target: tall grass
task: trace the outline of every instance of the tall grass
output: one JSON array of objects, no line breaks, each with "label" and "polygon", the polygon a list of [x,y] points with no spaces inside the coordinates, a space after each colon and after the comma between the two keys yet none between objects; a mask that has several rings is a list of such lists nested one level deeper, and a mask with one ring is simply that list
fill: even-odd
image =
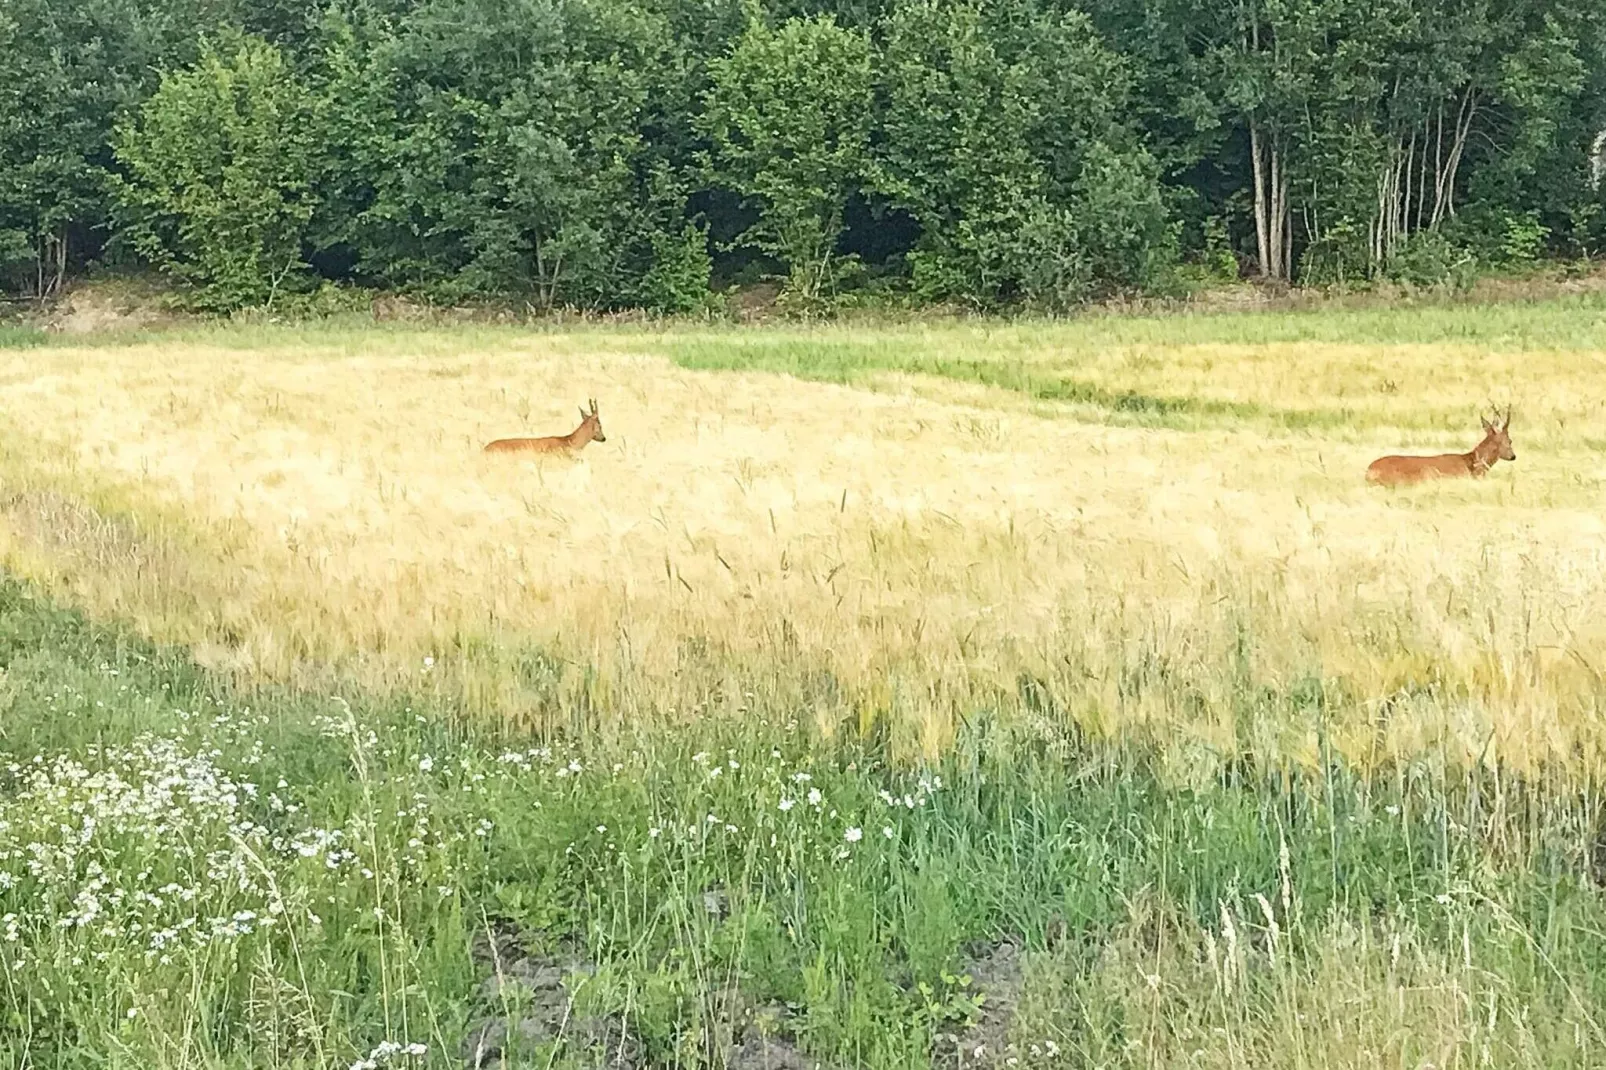
[{"label": "tall grass", "polygon": [[[1096,737],[1177,739],[1216,761],[1315,762],[1323,745],[1361,767],[1430,750],[1463,764],[1494,760],[1528,771],[1556,762],[1592,777],[1606,740],[1598,710],[1603,605],[1600,416],[1599,302],[1577,299],[1531,306],[1014,325],[724,332],[238,329],[115,346],[53,345],[6,362],[3,550],[12,568],[157,638],[185,643],[215,670],[317,688],[337,679],[405,691],[432,658],[432,693],[513,725],[687,716],[759,706],[801,710],[823,733],[880,731],[901,759],[939,755],[966,719],[987,711],[1073,724]],[[1515,402],[1518,461],[1483,480],[1390,495],[1364,485],[1360,472],[1381,451],[1469,447],[1480,403]],[[599,396],[609,439],[572,462],[508,462],[478,452],[494,436],[568,431],[581,398]],[[739,370],[712,374],[681,365],[780,368],[853,386]]]},{"label": "tall grass", "polygon": [[[653,724],[517,746],[457,727],[431,704],[238,691],[174,654],[83,623],[13,583],[0,589],[7,765],[0,775],[0,981],[9,996],[0,1042],[3,1065],[322,1066],[362,1062],[460,1065],[459,1046],[486,1017],[538,1022],[515,1065],[596,1065],[584,1023],[604,1020],[629,1038],[632,1064],[723,1066],[745,1036],[768,1034],[837,1065],[1216,1066],[1593,1066],[1606,1050],[1606,903],[1590,885],[1587,837],[1601,803],[1543,782],[1455,774],[1428,756],[1366,781],[1335,771],[1267,778],[1241,772],[1177,789],[1153,746],[1089,744],[1066,734],[975,723],[939,763],[899,772],[862,746],[822,743],[807,726],[758,711],[744,722],[702,721],[675,732]],[[555,1018],[549,989],[517,966],[527,954],[564,975]]]},{"label": "tall grass", "polygon": [[[0,1066],[320,1066],[506,1065],[759,1066],[808,1056],[834,1066],[1316,1067],[1596,1066],[1606,1059],[1606,836],[1602,791],[1603,560],[1601,304],[1574,299],[1524,307],[892,328],[511,331],[236,327],[0,352],[0,552],[15,578],[0,590]],[[1467,448],[1488,395],[1515,403],[1517,460],[1481,480],[1388,494],[1362,483],[1366,461],[1399,447]],[[571,461],[509,462],[478,451],[501,434],[566,432],[583,398],[599,397],[608,440]]]}]

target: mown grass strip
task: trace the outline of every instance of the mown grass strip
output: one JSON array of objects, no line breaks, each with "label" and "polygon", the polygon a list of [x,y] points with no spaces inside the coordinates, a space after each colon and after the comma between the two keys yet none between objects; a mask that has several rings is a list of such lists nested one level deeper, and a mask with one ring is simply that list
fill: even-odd
[{"label": "mown grass strip", "polygon": [[1250,402],[1150,393],[1105,387],[1079,379],[1067,371],[1048,365],[1004,359],[982,360],[937,356],[921,352],[917,346],[837,341],[729,339],[670,342],[669,354],[682,368],[707,371],[760,371],[846,385],[863,383],[877,373],[924,375],[1011,391],[1038,400],[1097,410],[1105,423],[1187,430],[1218,426],[1250,426],[1297,430],[1348,426],[1355,420],[1353,410],[1338,408],[1277,409]]}]

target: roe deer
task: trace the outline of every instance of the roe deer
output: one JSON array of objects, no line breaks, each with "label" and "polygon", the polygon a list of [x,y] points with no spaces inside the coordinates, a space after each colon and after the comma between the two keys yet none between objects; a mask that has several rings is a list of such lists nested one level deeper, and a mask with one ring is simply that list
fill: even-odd
[{"label": "roe deer", "polygon": [[1515,461],[1516,457],[1508,433],[1511,411],[1509,405],[1503,417],[1496,411],[1494,420],[1483,418],[1484,438],[1468,453],[1431,456],[1387,456],[1377,459],[1368,467],[1366,475],[1368,482],[1389,485],[1409,484],[1432,479],[1467,476],[1482,477],[1498,460]]},{"label": "roe deer", "polygon": [[606,442],[595,399],[589,399],[590,411],[580,408],[581,424],[569,435],[532,438],[509,438],[492,441],[483,448],[487,453],[513,452],[554,453],[576,453],[591,441]]}]

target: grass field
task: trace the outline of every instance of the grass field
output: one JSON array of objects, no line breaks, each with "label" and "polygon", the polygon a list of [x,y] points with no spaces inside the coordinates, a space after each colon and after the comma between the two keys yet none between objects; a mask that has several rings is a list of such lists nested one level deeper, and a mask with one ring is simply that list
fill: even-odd
[{"label": "grass field", "polygon": [[[916,1066],[1598,1066],[1606,1057],[1606,826],[1603,822],[1606,672],[1606,298],[1501,305],[890,327],[457,329],[235,326],[0,348],[0,549],[15,580],[0,593],[0,751],[0,965],[13,1010],[0,1023],[0,1066],[300,1066],[522,1064]],[[1361,477],[1379,453],[1470,449],[1488,401],[1513,405],[1516,460],[1480,480],[1385,492]],[[572,461],[483,456],[490,438],[569,431],[585,398],[598,397],[607,438]]]}]

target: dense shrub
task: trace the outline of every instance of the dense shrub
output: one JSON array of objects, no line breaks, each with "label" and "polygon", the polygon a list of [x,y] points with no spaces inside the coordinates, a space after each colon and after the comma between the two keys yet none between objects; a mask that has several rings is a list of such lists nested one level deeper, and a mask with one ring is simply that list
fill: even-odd
[{"label": "dense shrub", "polygon": [[209,48],[195,67],[164,77],[158,90],[141,108],[137,119],[118,129],[117,158],[129,175],[116,180],[115,214],[125,235],[144,258],[193,289],[195,304],[221,310],[272,302],[281,289],[300,280],[306,269],[305,244],[314,209],[313,162],[319,146],[315,100],[272,44],[244,38],[226,54]]}]

